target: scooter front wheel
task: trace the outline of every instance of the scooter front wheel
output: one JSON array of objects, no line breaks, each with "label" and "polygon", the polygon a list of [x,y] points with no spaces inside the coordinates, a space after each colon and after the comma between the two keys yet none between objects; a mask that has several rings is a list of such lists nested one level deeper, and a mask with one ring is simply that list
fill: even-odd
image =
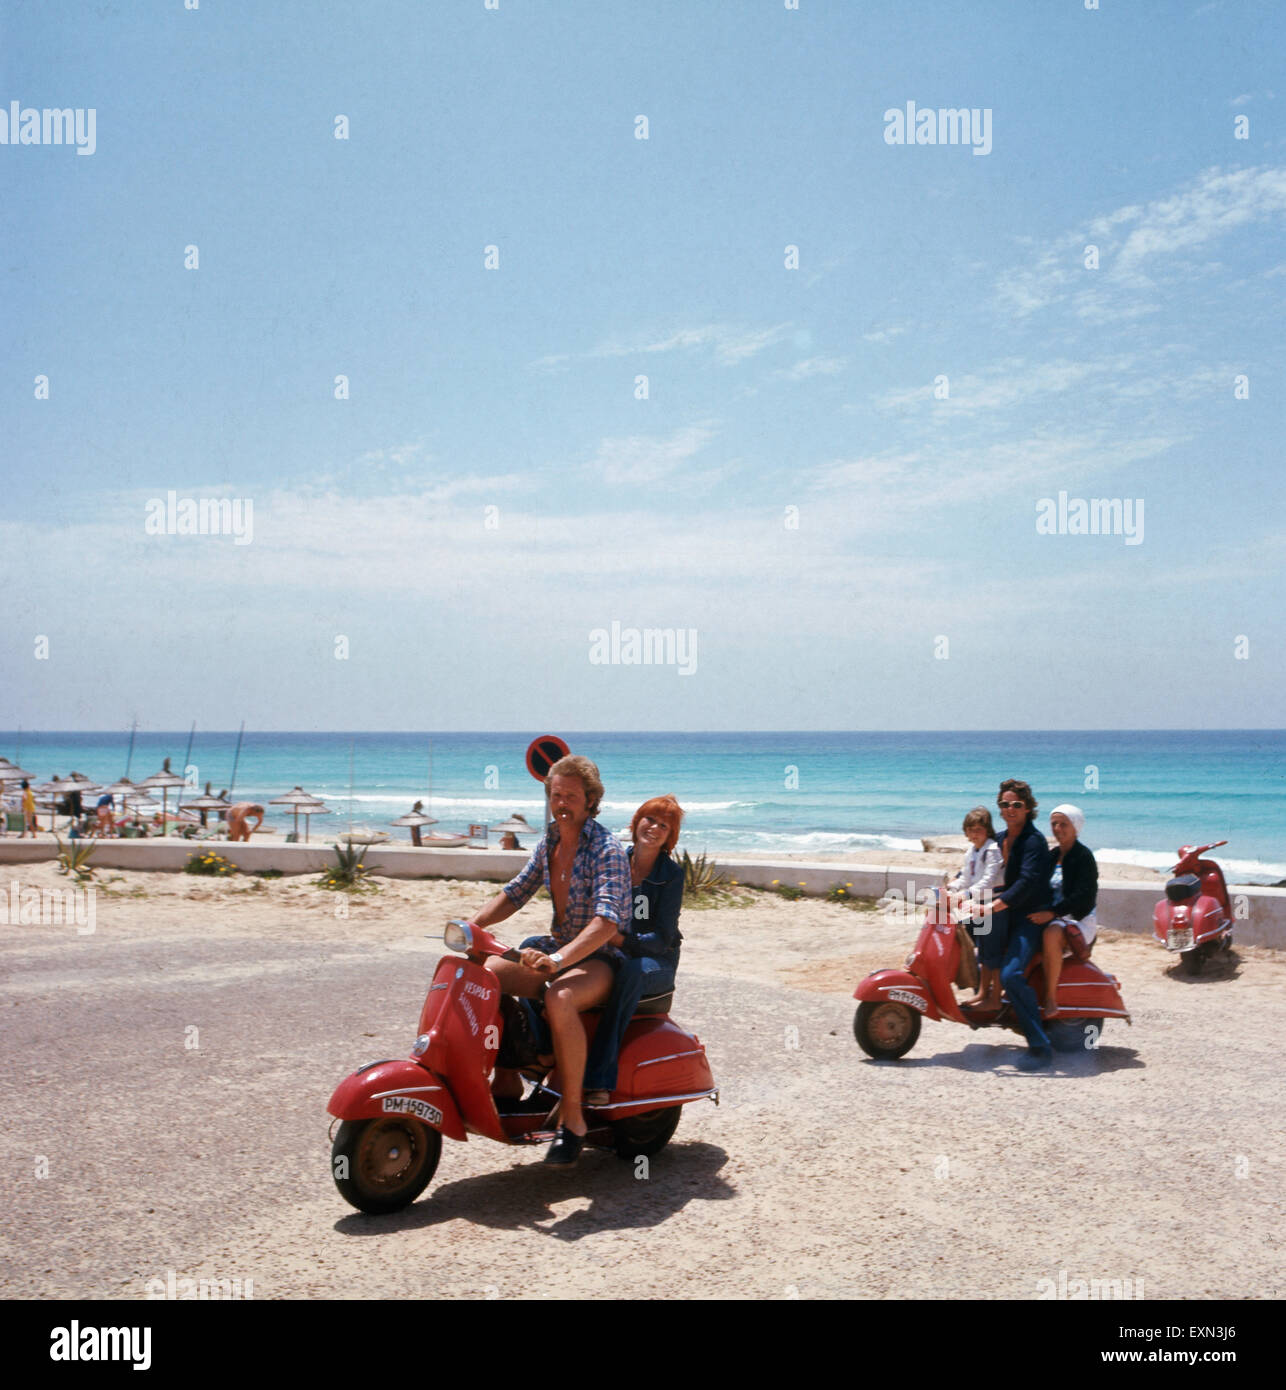
[{"label": "scooter front wheel", "polygon": [[919,1012],[904,1004],[888,1001],[860,1003],[854,1018],[854,1035],[862,1050],[874,1059],[894,1059],[902,1057],[913,1047],[920,1033],[921,1019]]},{"label": "scooter front wheel", "polygon": [[341,1123],[332,1148],[332,1176],[341,1195],[358,1210],[372,1214],[383,1214],[398,1210],[415,1200],[435,1174],[441,1154],[441,1133],[408,1116],[386,1117]]}]

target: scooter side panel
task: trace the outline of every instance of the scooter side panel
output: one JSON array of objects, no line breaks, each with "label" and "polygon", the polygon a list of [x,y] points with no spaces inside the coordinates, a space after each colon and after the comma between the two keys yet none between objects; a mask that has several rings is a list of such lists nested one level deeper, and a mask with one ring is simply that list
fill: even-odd
[{"label": "scooter side panel", "polygon": [[[1114,978],[1089,961],[1084,963],[1065,959],[1059,979],[1057,997],[1061,1019],[1087,1017],[1128,1018],[1128,1014]],[[1041,976],[1043,994],[1043,970]]]},{"label": "scooter side panel", "polygon": [[1197,901],[1191,913],[1195,945],[1216,937],[1223,931],[1226,924],[1225,914],[1219,901],[1212,897],[1202,896]]},{"label": "scooter side panel", "polygon": [[379,1118],[387,1114],[412,1114],[451,1139],[466,1139],[465,1129],[454,1100],[438,1077],[412,1060],[402,1059],[382,1062],[354,1073],[341,1082],[328,1101],[327,1111],[341,1120]]},{"label": "scooter side panel", "polygon": [[617,1087],[611,1098],[615,1106],[637,1098],[639,1106],[611,1111],[613,1119],[620,1119],[655,1108],[655,1100],[660,1097],[691,1096],[714,1090],[715,1084],[704,1047],[696,1036],[688,1033],[666,1015],[634,1020],[627,1029],[619,1056]]}]

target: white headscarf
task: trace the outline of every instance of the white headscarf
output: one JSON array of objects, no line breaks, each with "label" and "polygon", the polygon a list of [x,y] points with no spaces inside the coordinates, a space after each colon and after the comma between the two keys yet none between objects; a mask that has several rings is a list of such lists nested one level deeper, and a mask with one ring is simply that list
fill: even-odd
[{"label": "white headscarf", "polygon": [[1057,805],[1050,813],[1051,819],[1056,814],[1060,814],[1073,824],[1079,838],[1084,825],[1085,819],[1084,813],[1077,807],[1068,803]]}]

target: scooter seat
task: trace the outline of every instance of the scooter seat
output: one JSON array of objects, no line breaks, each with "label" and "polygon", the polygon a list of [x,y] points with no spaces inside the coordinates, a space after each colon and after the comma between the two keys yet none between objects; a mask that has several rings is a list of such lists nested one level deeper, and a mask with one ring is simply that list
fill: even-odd
[{"label": "scooter seat", "polygon": [[674,994],[673,990],[662,994],[646,997],[640,1000],[634,1011],[633,1017],[665,1014],[670,1012]]},{"label": "scooter seat", "polygon": [[1201,880],[1196,874],[1187,874],[1174,877],[1166,883],[1165,890],[1166,896],[1171,902],[1178,903],[1187,901],[1199,894],[1201,887]]},{"label": "scooter seat", "polygon": [[[631,1017],[663,1015],[669,1013],[674,995],[674,990],[665,993],[642,998],[638,1003]],[[582,1012],[601,1012],[604,1006],[599,1003]]]}]

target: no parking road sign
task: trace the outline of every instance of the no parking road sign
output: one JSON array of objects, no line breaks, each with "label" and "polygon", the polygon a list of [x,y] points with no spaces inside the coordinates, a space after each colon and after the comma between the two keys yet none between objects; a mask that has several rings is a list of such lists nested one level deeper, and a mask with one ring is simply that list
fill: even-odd
[{"label": "no parking road sign", "polygon": [[537,780],[543,783],[547,777],[550,769],[559,759],[568,755],[570,751],[566,742],[557,736],[549,735],[538,737],[529,745],[526,755],[526,766],[531,775]]}]

